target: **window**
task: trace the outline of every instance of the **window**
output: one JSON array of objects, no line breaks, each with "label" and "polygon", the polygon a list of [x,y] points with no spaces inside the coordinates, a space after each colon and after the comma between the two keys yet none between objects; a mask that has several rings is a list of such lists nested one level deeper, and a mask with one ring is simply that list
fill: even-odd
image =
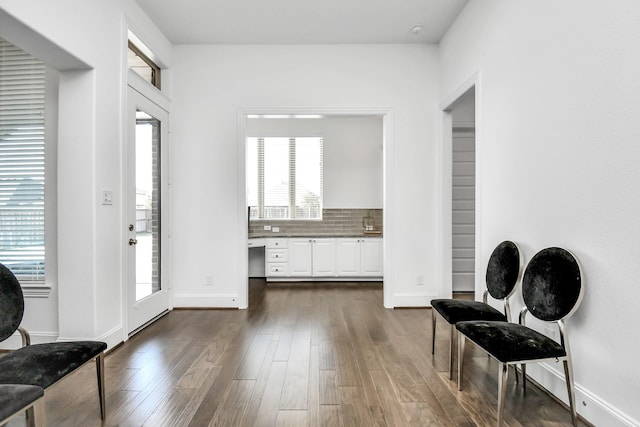
[{"label": "window", "polygon": [[0,39],[0,261],[11,269],[21,282],[42,282],[45,277],[45,209],[45,64],[4,40]]},{"label": "window", "polygon": [[153,85],[156,88],[161,89],[161,68],[156,64],[136,46],[133,42],[129,41],[128,44],[128,67],[142,77],[146,81]]},{"label": "window", "polygon": [[322,219],[322,205],[323,141],[321,137],[252,137],[247,139],[247,193],[251,219]]}]

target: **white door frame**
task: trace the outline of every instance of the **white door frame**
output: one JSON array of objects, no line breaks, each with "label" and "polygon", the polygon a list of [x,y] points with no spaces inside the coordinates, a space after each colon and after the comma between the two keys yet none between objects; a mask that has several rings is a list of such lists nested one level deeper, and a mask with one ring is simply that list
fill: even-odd
[{"label": "white door frame", "polygon": [[482,162],[480,161],[482,152],[481,114],[480,103],[481,98],[480,71],[477,71],[454,91],[441,103],[442,117],[442,137],[440,147],[440,180],[441,184],[440,238],[441,244],[440,259],[438,263],[440,267],[441,286],[440,293],[441,297],[451,297],[452,293],[452,147],[453,139],[451,111],[470,89],[475,89],[475,143],[476,147],[475,160],[476,167],[475,174],[475,198],[476,202],[475,211],[475,294],[476,299],[481,297],[484,286],[483,279],[485,275],[478,272],[481,265],[482,239]]},{"label": "white door frame", "polygon": [[[126,141],[123,156],[124,177],[122,191],[123,196],[122,231],[121,241],[124,246],[123,317],[125,341],[130,333],[162,313],[172,308],[172,304],[170,280],[170,249],[169,238],[170,234],[169,171],[169,100],[160,92],[151,87],[134,72],[129,70],[125,114]],[[160,209],[161,213],[160,260],[160,276],[161,290],[152,295],[134,303],[135,295],[135,289],[131,289],[131,277],[135,277],[135,264],[128,242],[132,233],[127,229],[130,219],[131,202],[135,205],[135,197],[132,202],[129,193],[131,179],[135,184],[135,176],[131,176],[129,163],[132,159],[131,147],[135,138],[135,130],[131,118],[131,114],[133,106],[138,107],[159,119],[162,117],[160,148],[161,158],[161,190]],[[142,322],[131,314],[132,310],[139,310],[154,314]]]},{"label": "white door frame", "polygon": [[394,292],[392,255],[394,251],[394,196],[393,185],[394,181],[393,158],[393,111],[389,108],[359,108],[274,108],[238,109],[238,138],[237,142],[238,156],[238,176],[237,180],[239,188],[238,207],[239,226],[238,231],[238,275],[240,282],[238,298],[238,307],[245,310],[248,306],[248,227],[246,189],[246,120],[248,115],[314,115],[345,116],[354,115],[383,117],[383,228],[384,232],[383,243],[383,304],[385,308],[394,308],[393,298]]}]

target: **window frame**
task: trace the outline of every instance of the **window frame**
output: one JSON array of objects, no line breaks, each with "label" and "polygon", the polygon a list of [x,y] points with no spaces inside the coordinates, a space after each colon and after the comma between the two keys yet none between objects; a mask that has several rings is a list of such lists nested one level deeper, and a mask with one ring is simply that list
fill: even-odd
[{"label": "window frame", "polygon": [[[137,72],[135,73],[144,78],[144,80],[148,82],[159,90],[161,90],[161,68],[142,51],[133,41],[129,39],[128,42],[128,49],[130,50],[146,64],[151,70],[151,76],[149,81]],[[136,70],[128,64],[128,69]]]},{"label": "window frame", "polygon": [[[27,61],[37,63],[42,66],[41,82],[43,86],[42,91],[42,102],[35,104],[31,109],[42,116],[42,139],[38,142],[42,152],[42,179],[43,183],[42,202],[42,213],[43,219],[41,228],[43,232],[42,273],[35,275],[23,275],[18,271],[14,271],[22,286],[25,297],[48,297],[51,291],[51,282],[55,280],[57,273],[57,257],[56,252],[57,240],[56,211],[56,192],[57,182],[56,175],[57,123],[57,107],[58,73],[42,61],[3,38],[5,43],[20,50]],[[30,169],[33,165],[29,165],[26,169]],[[32,99],[28,95],[26,99]]]},{"label": "window frame", "polygon": [[[246,136],[247,146],[250,139],[255,139],[257,145],[256,149],[257,181],[257,212],[255,216],[252,215],[251,205],[249,205],[249,221],[322,221],[323,217],[324,195],[324,184],[323,180],[324,168],[324,139],[323,135],[313,134],[307,134],[295,136]],[[288,140],[288,183],[287,193],[288,203],[288,217],[284,218],[265,218],[265,199],[264,158],[265,154],[264,145],[267,139],[284,139]],[[297,160],[296,156],[297,148],[297,140],[308,138],[317,139],[319,144],[319,196],[318,216],[313,218],[299,217],[297,214],[297,189],[298,185],[297,174]]]}]

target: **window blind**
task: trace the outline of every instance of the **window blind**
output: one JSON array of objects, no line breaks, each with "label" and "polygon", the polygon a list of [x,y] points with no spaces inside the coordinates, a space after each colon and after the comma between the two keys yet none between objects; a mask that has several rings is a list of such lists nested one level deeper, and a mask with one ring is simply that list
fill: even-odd
[{"label": "window blind", "polygon": [[45,67],[43,63],[0,37],[0,261],[13,271],[21,282],[35,282],[44,281],[45,266],[44,231],[45,149],[44,117],[45,101]]},{"label": "window blind", "polygon": [[247,199],[249,204],[251,219],[322,219],[323,155],[323,139],[319,137],[250,137],[247,146]]}]

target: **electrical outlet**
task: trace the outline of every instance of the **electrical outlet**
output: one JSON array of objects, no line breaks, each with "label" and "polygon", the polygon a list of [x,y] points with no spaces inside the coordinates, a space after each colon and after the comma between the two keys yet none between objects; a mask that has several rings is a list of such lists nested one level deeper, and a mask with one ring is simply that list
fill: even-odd
[{"label": "electrical outlet", "polygon": [[272,227],[271,230],[274,233],[278,233],[280,231],[279,227]]},{"label": "electrical outlet", "polygon": [[112,190],[102,190],[102,205],[112,205],[113,203],[113,194]]},{"label": "electrical outlet", "polygon": [[424,276],[422,275],[417,275],[417,280],[416,282],[418,286],[420,286],[424,285]]},{"label": "electrical outlet", "polygon": [[204,285],[207,286],[213,286],[213,277],[208,275],[209,276],[205,276]]},{"label": "electrical outlet", "polygon": [[264,231],[271,231],[271,225],[264,225],[263,228]]}]

